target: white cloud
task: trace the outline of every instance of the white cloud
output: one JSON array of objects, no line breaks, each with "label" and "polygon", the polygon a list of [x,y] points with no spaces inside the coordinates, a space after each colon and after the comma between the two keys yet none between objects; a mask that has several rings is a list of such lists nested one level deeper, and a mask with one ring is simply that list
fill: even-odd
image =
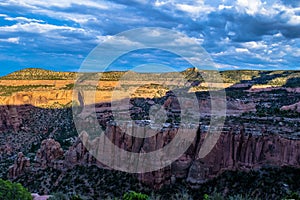
[{"label": "white cloud", "polygon": [[237,48],[234,50],[238,53],[249,53],[249,50],[245,48]]},{"label": "white cloud", "polygon": [[225,69],[240,69],[240,67],[235,65],[226,64],[222,63],[214,63],[214,66],[218,69],[222,69],[220,70]]},{"label": "white cloud", "polygon": [[42,20],[32,19],[24,17],[12,17],[6,16],[4,19],[8,21],[12,21],[25,22],[45,22]]},{"label": "white cloud", "polygon": [[213,10],[214,10],[214,9],[210,7],[206,7],[201,5],[202,6],[198,6],[183,4],[178,4],[176,5],[178,9],[192,14],[195,15],[199,15],[200,13],[204,13],[209,12]]},{"label": "white cloud", "polygon": [[285,7],[287,6],[277,4],[275,7],[278,11],[279,10],[284,13],[282,16],[282,17],[286,19],[288,24],[293,25],[300,25],[300,16],[295,14],[298,12],[299,12],[299,8],[295,8]]},{"label": "white cloud", "polygon": [[259,0],[237,0],[236,3],[236,9],[240,12],[244,12],[250,15],[260,14],[265,15],[273,15],[276,13],[272,7],[272,6],[267,5],[267,2],[263,2],[263,3]]},{"label": "white cloud", "polygon": [[169,3],[169,1],[164,1],[156,0],[154,4],[157,8],[158,7],[168,4],[166,3]]},{"label": "white cloud", "polygon": [[193,1],[193,3],[185,4],[187,3],[175,3],[174,5],[177,9],[188,13],[191,17],[195,19],[201,16],[211,12],[215,10],[216,9],[210,6],[205,4],[203,0],[196,0],[198,1]]},{"label": "white cloud", "polygon": [[209,5],[205,4],[204,0],[154,0],[156,1],[152,4],[156,7],[167,7],[171,10],[174,10],[174,8],[181,11],[187,12],[187,13],[195,16],[201,14],[206,13],[217,9],[214,8]]},{"label": "white cloud", "polygon": [[278,38],[283,38],[283,36],[281,32],[278,33],[273,35],[273,37]]},{"label": "white cloud", "polygon": [[233,6],[229,6],[222,4],[218,6],[218,9],[221,10],[225,9],[229,9],[233,8]]},{"label": "white cloud", "polygon": [[262,3],[261,2],[260,0],[250,0],[252,1],[246,0],[237,0],[237,3],[236,3],[238,7],[241,11],[245,11],[247,14],[251,14],[252,15],[256,13],[257,13],[260,8]]},{"label": "white cloud", "polygon": [[0,39],[0,42],[6,42],[10,43],[19,44],[20,38],[18,37],[13,37],[15,38]]},{"label": "white cloud", "polygon": [[42,15],[45,15],[52,18],[62,20],[69,20],[80,24],[84,24],[88,22],[89,21],[97,21],[97,16],[88,14],[76,13],[67,12],[63,12],[52,10],[43,9],[40,9],[36,10],[36,12]]},{"label": "white cloud", "polygon": [[174,42],[174,46],[187,47],[190,45],[194,45],[197,44],[201,45],[203,43],[203,39],[199,39],[192,37],[178,37],[180,38],[175,38]]},{"label": "white cloud", "polygon": [[300,25],[300,16],[296,15],[291,15],[289,21],[288,19],[288,24],[296,26],[296,25]]},{"label": "white cloud", "polygon": [[292,55],[295,57],[300,57],[300,48],[294,48],[293,51]]},{"label": "white cloud", "polygon": [[271,64],[271,63],[278,64],[284,62],[283,57],[284,56],[280,56],[282,55],[275,53],[277,54],[272,54],[270,51],[269,55],[267,50],[265,53],[266,54],[258,53],[253,53],[252,52],[251,57],[259,60],[262,62],[265,62]]},{"label": "white cloud", "polygon": [[261,41],[255,42],[256,41],[252,41],[250,42],[246,42],[242,44],[243,46],[249,49],[264,49],[268,47],[265,43],[266,42]]},{"label": "white cloud", "polygon": [[109,35],[105,36],[98,35],[97,37],[96,35],[96,43],[100,44],[104,42],[104,41],[108,41],[107,40],[112,38],[113,37]]},{"label": "white cloud", "polygon": [[110,51],[116,51],[115,47],[121,46],[125,49],[128,49],[141,47],[144,45],[133,39],[123,36],[97,36],[98,41],[101,43],[105,41],[105,45],[108,47],[112,47],[112,49],[107,50]]},{"label": "white cloud", "polygon": [[60,26],[49,24],[42,24],[34,22],[30,22],[30,23],[23,24],[19,23],[16,24],[11,26],[4,26],[0,27],[0,31],[3,32],[24,32],[39,33],[43,33],[48,32],[54,30],[65,30],[72,31],[85,32],[85,30],[81,28],[77,28],[65,26]]},{"label": "white cloud", "polygon": [[267,9],[270,10],[267,12],[272,13],[275,15],[279,15],[280,14],[282,19],[285,20],[286,20],[287,24],[294,26],[299,25],[300,25],[300,17],[299,13],[300,11],[300,7],[296,8],[286,6],[282,4],[275,3]]},{"label": "white cloud", "polygon": [[88,0],[77,0],[79,1],[73,0],[62,0],[64,1],[58,0],[49,0],[45,1],[35,0],[9,0],[4,3],[1,4],[9,5],[13,4],[14,5],[18,5],[26,7],[34,8],[43,7],[50,7],[52,6],[64,8],[70,7],[73,4],[92,7],[100,9],[109,9],[112,4],[113,3],[108,3],[104,1],[98,1],[96,2]]},{"label": "white cloud", "polygon": [[[4,2],[0,2],[0,6],[20,6],[30,10],[31,13],[39,14],[48,16],[55,19],[66,20],[70,20],[80,24],[84,24],[90,21],[98,21],[99,17],[98,13],[92,14],[87,14],[83,12],[76,12],[59,11],[53,7],[65,8],[69,8],[76,5],[82,7],[83,11],[86,7],[90,7],[94,9],[99,9],[99,15],[103,11],[108,11],[113,10],[115,11],[119,9],[125,9],[126,7],[125,5],[114,3],[110,1],[100,0],[96,1],[90,0],[77,0],[79,1],[71,0],[49,0],[45,1],[35,0],[8,0]],[[22,17],[13,18],[6,15],[1,15],[0,13],[0,17],[6,17],[6,20],[15,20],[19,22],[43,22],[40,20],[30,19]]]},{"label": "white cloud", "polygon": [[228,55],[228,51],[224,52],[226,51],[223,51],[219,52],[210,54],[213,56],[217,56],[215,57],[221,56]]},{"label": "white cloud", "polygon": [[[217,10],[218,8],[208,4],[209,3],[205,3],[205,0],[155,0],[152,4],[154,9],[158,10],[160,12],[168,15],[171,16],[180,18],[180,17],[192,19],[194,21],[198,21],[201,19],[199,18],[204,18],[210,13]],[[183,22],[179,23],[177,24],[183,24],[181,23]]]}]

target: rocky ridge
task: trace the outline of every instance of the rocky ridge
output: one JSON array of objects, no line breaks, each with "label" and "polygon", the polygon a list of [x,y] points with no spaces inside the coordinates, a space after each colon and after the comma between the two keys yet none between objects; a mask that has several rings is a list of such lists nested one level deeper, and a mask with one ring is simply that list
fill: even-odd
[{"label": "rocky ridge", "polygon": [[[266,135],[258,136],[246,135],[242,126],[238,135],[232,131],[222,133],[217,143],[210,153],[205,157],[201,159],[197,159],[197,153],[201,147],[206,136],[207,132],[198,132],[198,136],[188,150],[176,161],[169,166],[157,171],[149,173],[138,174],[137,177],[144,183],[155,188],[159,188],[166,184],[171,184],[183,179],[187,181],[192,187],[197,187],[201,184],[217,176],[227,170],[241,170],[248,171],[251,169],[258,169],[264,166],[287,166],[300,167],[300,140],[292,140],[278,136]],[[93,149],[97,148],[98,144],[96,139],[89,141],[86,133],[82,133],[76,142],[67,151],[63,152],[58,143],[52,139],[43,140],[41,148],[37,151],[34,168],[45,168],[49,167],[63,171],[78,165],[83,166],[88,166],[95,165],[101,168],[110,169],[98,161],[88,152],[84,145],[88,145]],[[156,136],[146,140],[135,140],[131,137],[127,137],[123,141],[124,133],[120,129],[114,126],[109,126],[106,132],[109,139],[116,144],[134,152],[143,152],[156,150],[158,148],[163,148],[176,133],[176,130],[169,130],[161,133]],[[11,179],[21,175],[29,166],[29,160],[21,153],[19,153],[14,165],[10,168],[9,175]]]}]

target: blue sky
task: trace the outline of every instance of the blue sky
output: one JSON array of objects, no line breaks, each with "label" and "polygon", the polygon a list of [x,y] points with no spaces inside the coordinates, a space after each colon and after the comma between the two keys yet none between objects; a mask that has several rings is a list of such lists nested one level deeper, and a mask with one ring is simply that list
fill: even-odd
[{"label": "blue sky", "polygon": [[[300,70],[300,1],[296,0],[235,0],[155,0],[151,1],[143,0],[117,0],[113,1],[49,0],[45,1],[33,0],[0,0],[0,76],[20,69],[30,67],[37,67],[61,71],[77,71],[85,58],[96,46],[112,36],[126,30],[144,27],[161,27],[178,31],[196,39],[209,54],[219,70],[238,69],[260,69],[267,70],[290,69]],[[149,54],[143,54],[147,56],[154,57]]]}]

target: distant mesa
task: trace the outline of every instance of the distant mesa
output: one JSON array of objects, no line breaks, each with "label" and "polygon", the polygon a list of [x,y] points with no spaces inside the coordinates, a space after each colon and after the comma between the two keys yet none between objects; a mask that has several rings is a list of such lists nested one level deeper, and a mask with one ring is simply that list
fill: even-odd
[{"label": "distant mesa", "polygon": [[[160,87],[159,84],[165,81],[166,85],[174,83],[182,84],[178,77],[178,72],[154,73],[143,73],[132,71],[115,71],[98,73],[101,76],[93,76],[95,73],[61,72],[47,70],[39,68],[28,68],[0,77],[0,105],[19,105],[30,104],[40,107],[63,107],[67,105],[72,105],[73,90],[75,85],[75,81],[80,75],[83,80],[90,80],[94,78],[100,78],[97,86],[96,97],[96,102],[106,102],[111,101],[112,92],[116,91],[119,99],[125,97],[128,93],[133,94],[130,98],[150,98],[163,96],[169,88]],[[283,89],[289,92],[295,91],[297,94],[300,90],[300,71],[271,71],[243,70],[217,71],[201,70],[194,67],[188,68],[180,73],[185,80],[191,84],[190,92],[200,92],[212,89],[216,90],[226,88],[226,92],[229,96],[233,93],[231,90],[243,89],[248,92],[265,92],[276,89],[277,90]],[[88,88],[88,82],[83,88]]]},{"label": "distant mesa", "polygon": [[27,68],[22,70],[14,72],[0,78],[0,80],[74,80],[76,77],[76,73],[74,72],[58,72],[44,69],[40,68]]}]

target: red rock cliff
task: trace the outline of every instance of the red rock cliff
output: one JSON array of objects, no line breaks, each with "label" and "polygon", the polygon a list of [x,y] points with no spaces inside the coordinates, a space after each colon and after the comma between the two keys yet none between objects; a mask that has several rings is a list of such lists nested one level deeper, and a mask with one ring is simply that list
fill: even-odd
[{"label": "red rock cliff", "polygon": [[[156,188],[160,187],[164,184],[169,184],[173,182],[177,179],[186,179],[190,184],[195,185],[202,183],[218,175],[226,170],[243,170],[256,169],[265,165],[286,166],[284,165],[300,167],[300,141],[290,139],[277,135],[263,135],[259,136],[245,135],[242,127],[239,134],[235,134],[231,132],[226,133],[222,133],[217,143],[209,154],[205,157],[201,159],[197,159],[197,153],[202,144],[206,134],[198,132],[198,137],[184,155],[183,155],[169,166],[157,171],[149,173],[139,174],[138,177],[141,181]],[[165,146],[173,138],[176,133],[176,129],[171,129],[146,139],[134,139],[133,136],[126,135],[121,129],[115,126],[108,126],[106,133],[109,139],[117,145],[128,151],[135,152],[149,152]],[[65,162],[69,165],[82,164],[80,165],[95,164],[101,167],[105,167],[94,159],[84,147],[82,141],[78,140],[73,147],[68,150],[65,155]],[[97,148],[97,138],[92,141],[86,143]],[[83,133],[82,137],[87,141],[87,134]]]}]

